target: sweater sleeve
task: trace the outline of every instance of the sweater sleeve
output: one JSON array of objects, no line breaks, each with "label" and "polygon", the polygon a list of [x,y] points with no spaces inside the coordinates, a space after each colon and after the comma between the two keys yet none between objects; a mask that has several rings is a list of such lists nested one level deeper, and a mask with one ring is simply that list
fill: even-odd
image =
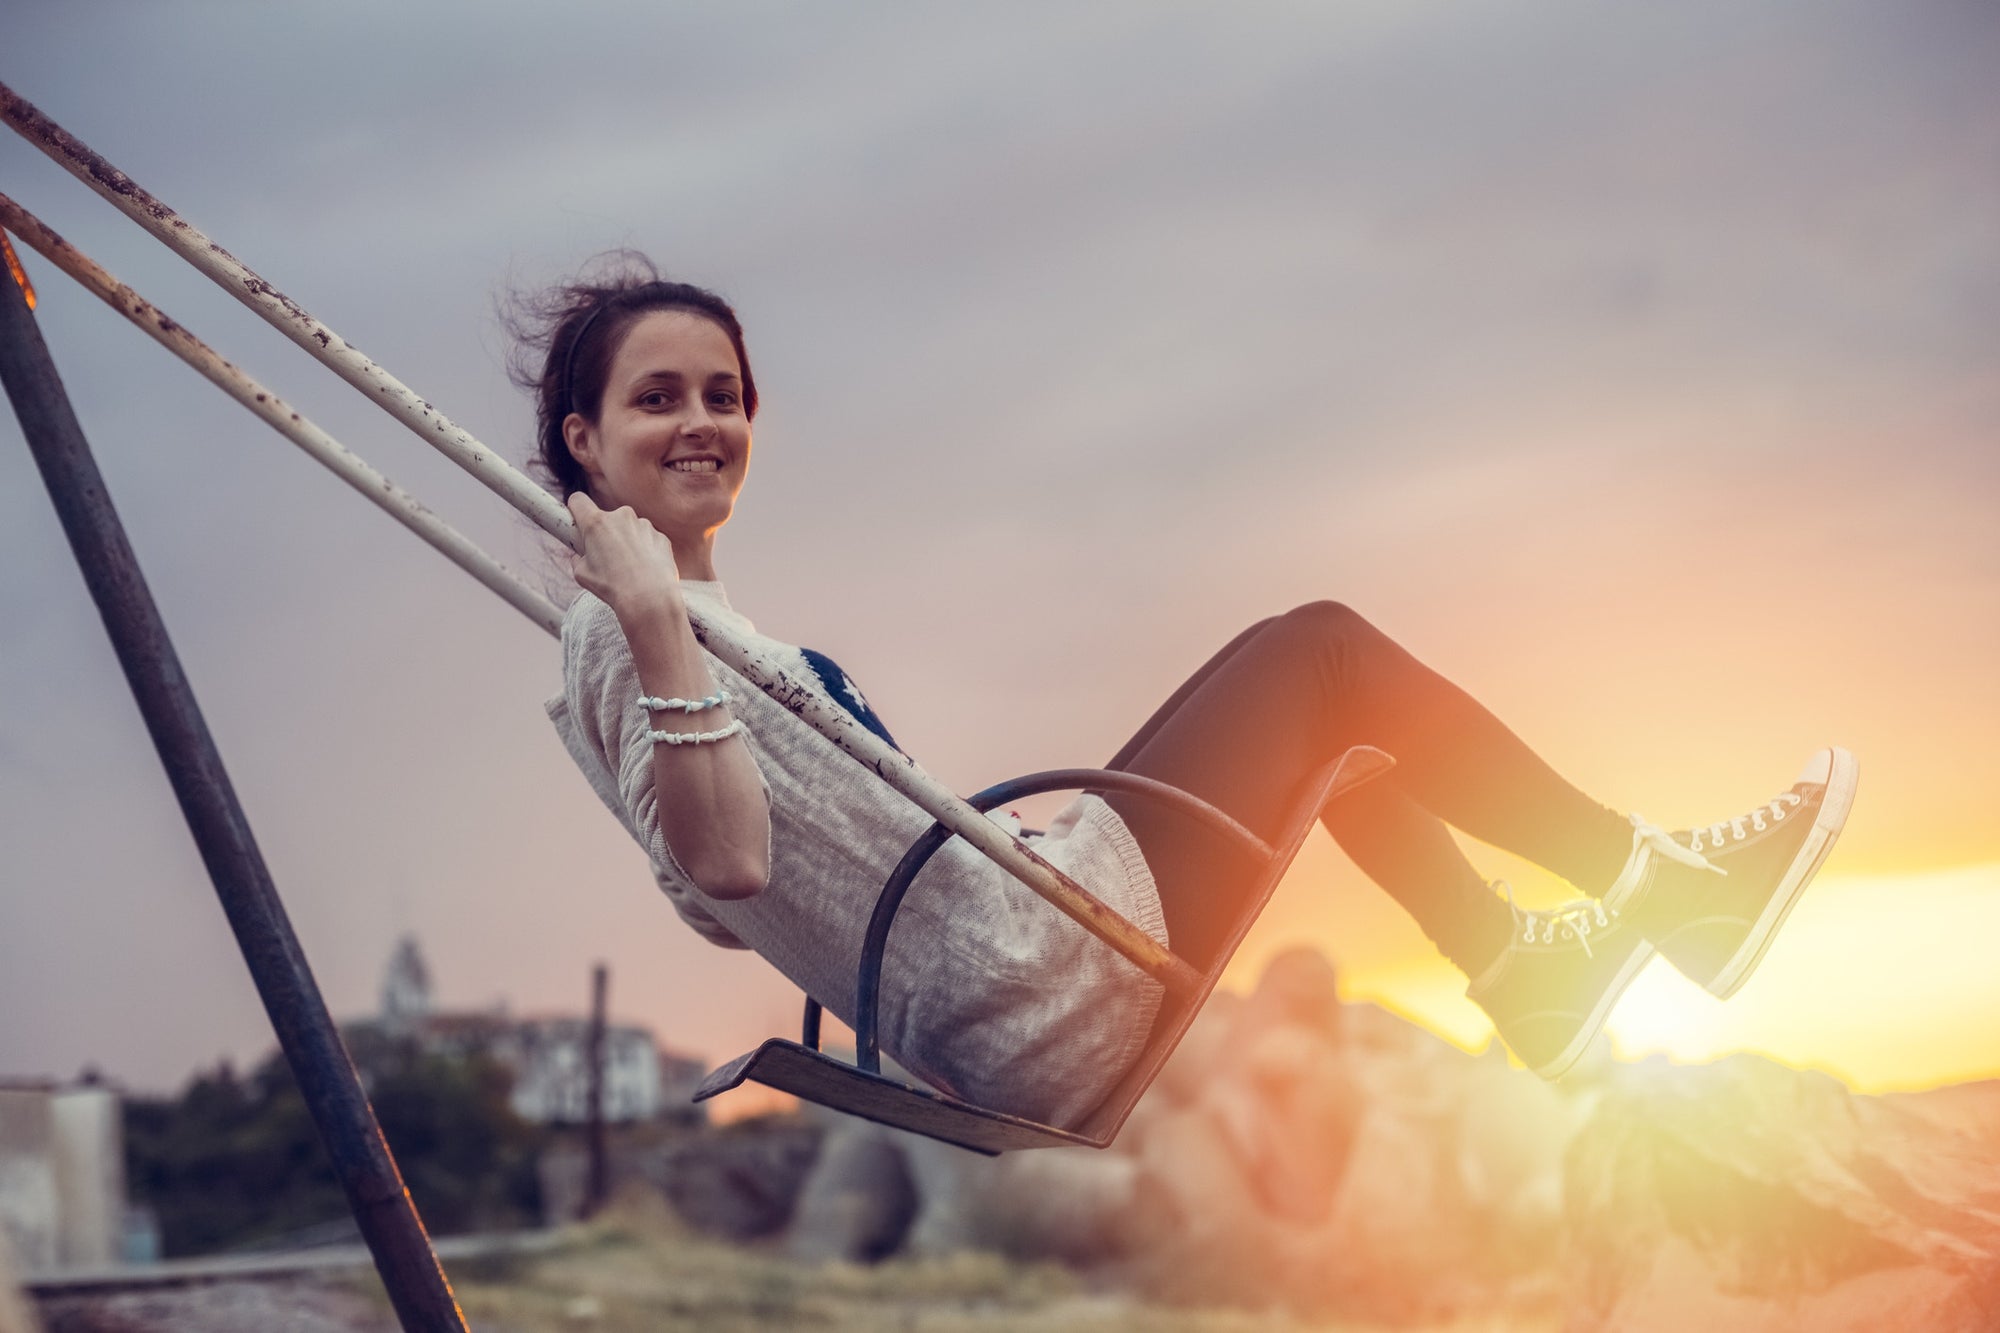
[{"label": "sweater sleeve", "polygon": [[[614,612],[599,599],[585,592],[566,618],[562,635],[565,664],[565,698],[572,725],[612,778],[621,819],[646,853],[659,886],[682,916],[701,936],[725,947],[746,947],[704,907],[705,899],[673,853],[660,827],[652,745],[645,735],[651,721],[636,702],[642,693],[631,652]],[[768,802],[771,790],[755,745],[750,749]],[[710,667],[720,680],[724,668],[711,660]]]}]

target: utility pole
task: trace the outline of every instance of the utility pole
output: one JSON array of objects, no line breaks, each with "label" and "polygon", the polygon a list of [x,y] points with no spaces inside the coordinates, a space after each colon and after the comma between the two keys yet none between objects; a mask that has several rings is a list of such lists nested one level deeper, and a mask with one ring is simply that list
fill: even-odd
[{"label": "utility pole", "polygon": [[604,1103],[606,1063],[608,968],[600,962],[593,969],[592,1007],[586,1046],[587,1083],[586,1114],[588,1177],[583,1208],[584,1218],[592,1216],[606,1203],[609,1192],[609,1180]]}]

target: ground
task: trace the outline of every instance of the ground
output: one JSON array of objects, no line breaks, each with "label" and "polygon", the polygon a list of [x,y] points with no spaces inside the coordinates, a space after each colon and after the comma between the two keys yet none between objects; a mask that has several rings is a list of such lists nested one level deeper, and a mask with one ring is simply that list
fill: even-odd
[{"label": "ground", "polygon": [[[1066,1269],[970,1254],[930,1261],[894,1261],[876,1266],[802,1266],[773,1254],[696,1237],[655,1207],[640,1204],[619,1209],[547,1253],[456,1263],[452,1277],[470,1327],[483,1333],[724,1333],[740,1330],[812,1329],[820,1333],[1000,1333],[1004,1331],[1138,1333],[1376,1333],[1380,1325],[1335,1321],[1298,1321],[1279,1313],[1155,1308],[1091,1289]],[[45,1302],[47,1333],[259,1333],[280,1327],[294,1333],[375,1333],[396,1328],[386,1297],[371,1273],[337,1277],[245,1282]],[[1402,1333],[1554,1333],[1557,1318],[1497,1316]]]}]

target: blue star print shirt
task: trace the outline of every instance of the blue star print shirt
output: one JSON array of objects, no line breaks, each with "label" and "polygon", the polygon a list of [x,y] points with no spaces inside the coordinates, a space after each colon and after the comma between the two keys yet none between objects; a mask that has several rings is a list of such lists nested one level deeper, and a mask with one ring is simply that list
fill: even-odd
[{"label": "blue star print shirt", "polygon": [[827,694],[844,707],[861,725],[900,752],[900,748],[855,683],[830,657],[814,649],[800,648],[800,652]]}]

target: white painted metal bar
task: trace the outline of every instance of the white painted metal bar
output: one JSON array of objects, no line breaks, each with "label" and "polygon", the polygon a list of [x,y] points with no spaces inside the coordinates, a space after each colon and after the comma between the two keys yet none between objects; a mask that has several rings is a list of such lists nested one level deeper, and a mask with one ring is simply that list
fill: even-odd
[{"label": "white painted metal bar", "polygon": [[104,270],[6,195],[0,193],[0,227],[9,231],[320,463],[552,635],[560,632],[562,609],[362,459],[194,336],[191,332]]},{"label": "white painted metal bar", "polygon": [[[319,360],[476,477],[539,526],[574,549],[579,541],[567,510],[536,483],[453,423],[402,383],[6,86],[0,83],[0,119]],[[690,621],[699,640],[710,651],[1126,959],[1177,993],[1200,986],[1200,973],[1098,899],[832,703],[690,609]]]},{"label": "white painted metal bar", "polygon": [[448,456],[550,534],[575,547],[574,523],[561,503],[363,354],[126,176],[41,113],[0,82],[0,118],[212,280]]}]

